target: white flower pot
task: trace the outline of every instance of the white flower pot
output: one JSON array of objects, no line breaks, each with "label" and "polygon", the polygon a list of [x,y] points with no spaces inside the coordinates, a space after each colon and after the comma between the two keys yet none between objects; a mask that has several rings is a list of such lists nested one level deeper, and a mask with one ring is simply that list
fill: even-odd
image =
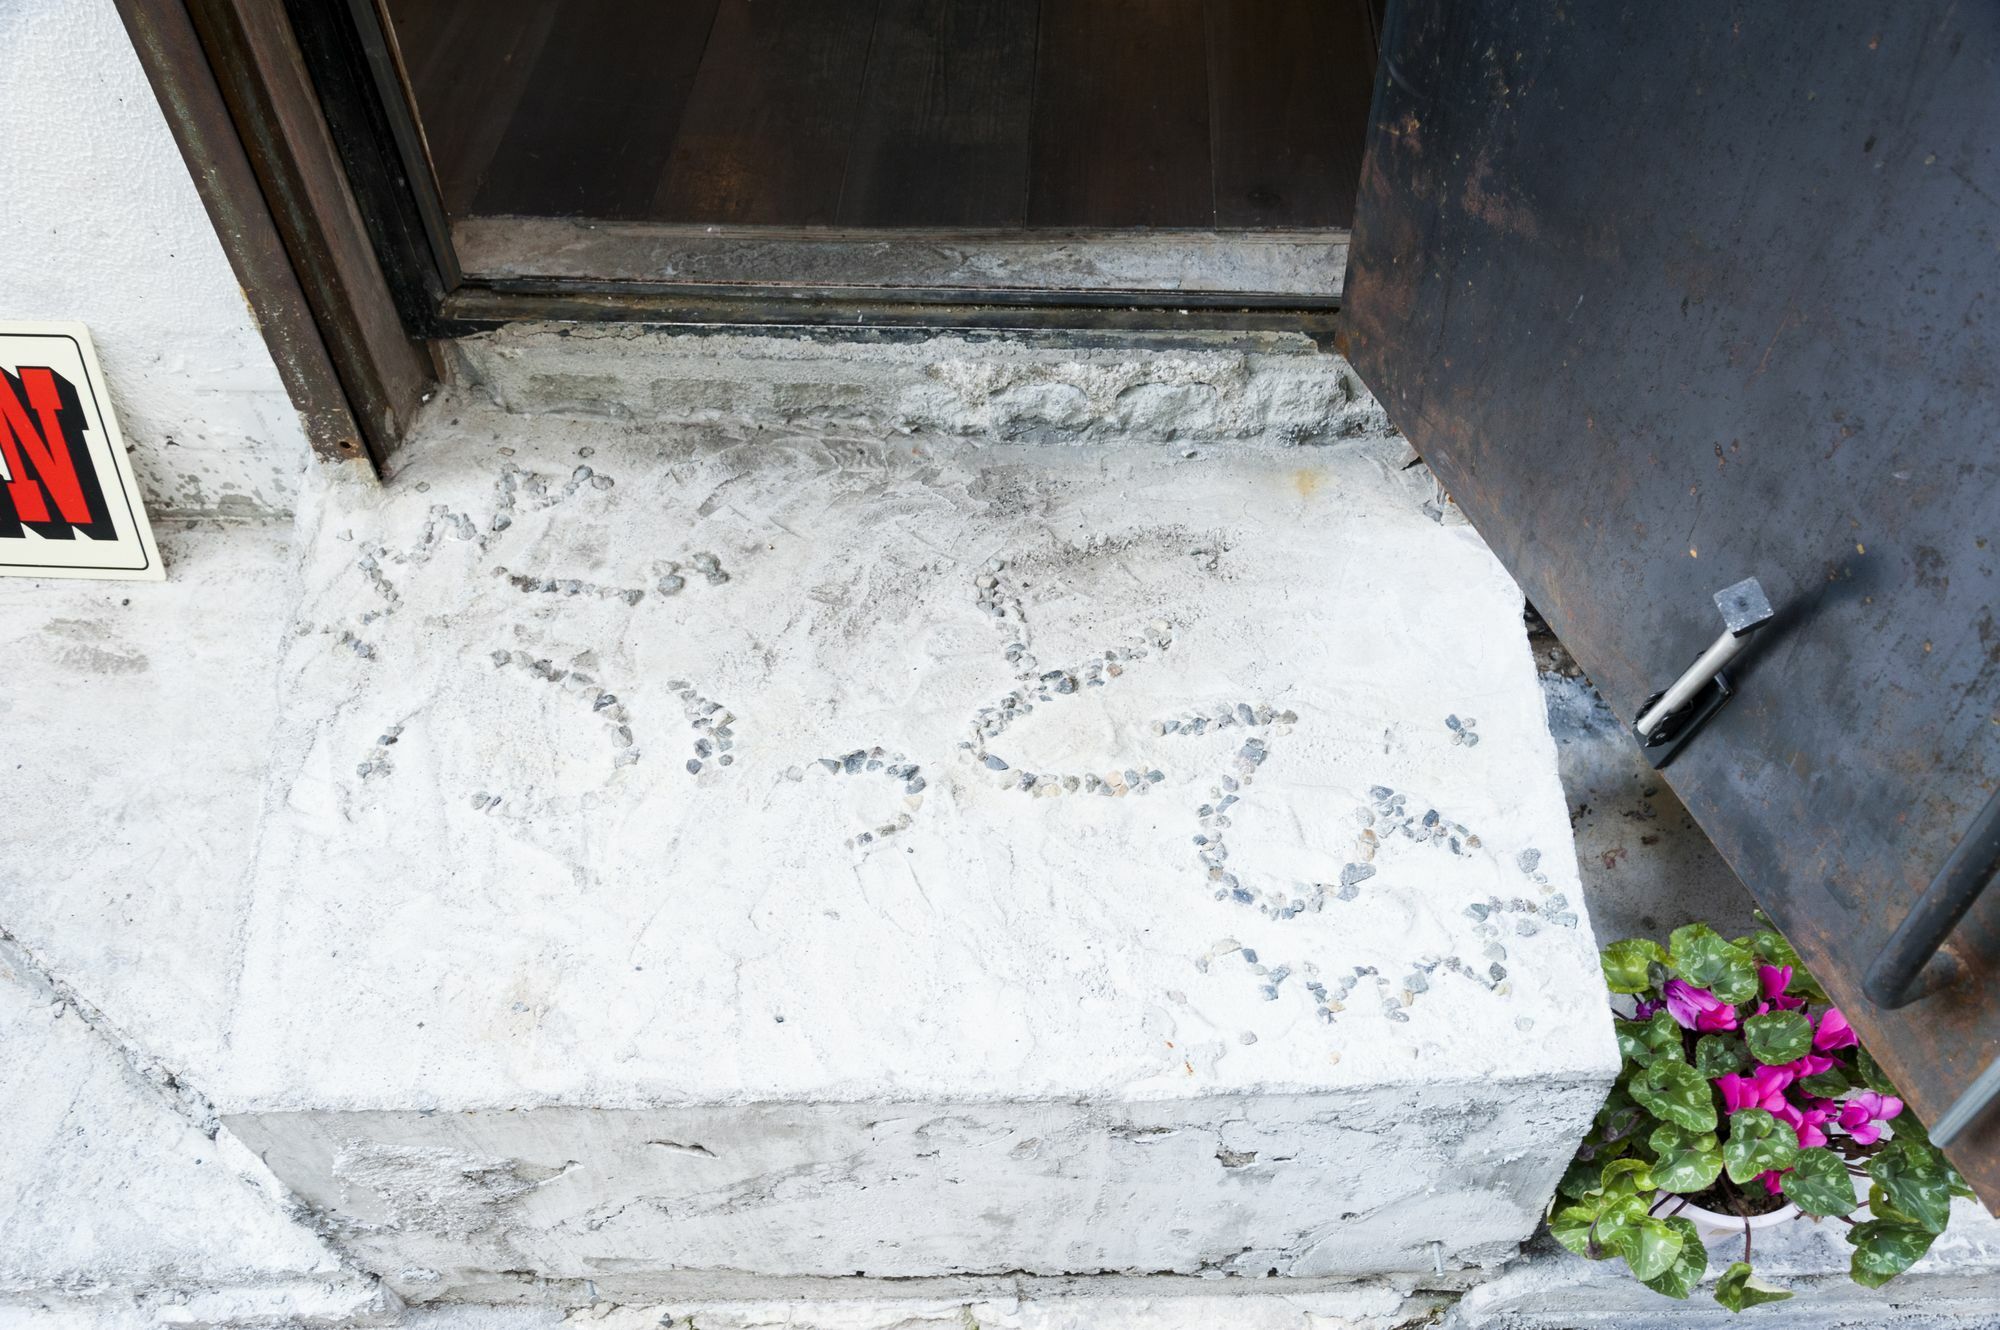
[{"label": "white flower pot", "polygon": [[1743,1217],[1712,1212],[1690,1203],[1676,1211],[1672,1205],[1662,1207],[1657,1213],[1662,1217],[1672,1213],[1692,1221],[1705,1244],[1727,1236],[1742,1237],[1746,1224],[1752,1232],[1772,1228],[1799,1218],[1801,1213],[1795,1204],[1788,1202],[1776,1210],[1755,1216]]}]

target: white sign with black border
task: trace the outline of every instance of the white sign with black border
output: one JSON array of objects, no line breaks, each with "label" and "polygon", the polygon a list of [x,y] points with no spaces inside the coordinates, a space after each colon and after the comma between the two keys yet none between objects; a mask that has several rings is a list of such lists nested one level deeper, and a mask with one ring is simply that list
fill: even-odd
[{"label": "white sign with black border", "polygon": [[51,578],[164,580],[164,571],[89,334],[80,324],[0,322],[0,575]]}]

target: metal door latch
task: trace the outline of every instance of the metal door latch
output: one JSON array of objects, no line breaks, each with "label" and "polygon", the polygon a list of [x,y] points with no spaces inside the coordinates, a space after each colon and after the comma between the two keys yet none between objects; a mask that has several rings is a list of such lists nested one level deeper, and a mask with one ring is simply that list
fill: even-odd
[{"label": "metal door latch", "polygon": [[1669,687],[1648,697],[1632,730],[1650,764],[1656,769],[1665,767],[1700,727],[1721,709],[1735,693],[1724,669],[1743,649],[1751,635],[1773,617],[1773,608],[1754,576],[1720,590],[1713,596],[1726,629]]}]

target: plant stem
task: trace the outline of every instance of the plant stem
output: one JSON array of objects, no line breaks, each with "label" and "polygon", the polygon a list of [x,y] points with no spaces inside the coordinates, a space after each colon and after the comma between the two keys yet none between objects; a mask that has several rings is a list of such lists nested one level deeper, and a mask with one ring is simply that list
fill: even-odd
[{"label": "plant stem", "polygon": [[1752,1230],[1747,1216],[1744,1222],[1744,1240],[1743,1263],[1748,1264],[1750,1260],[1752,1245]]},{"label": "plant stem", "polygon": [[1851,1227],[1856,1226],[1856,1222],[1845,1216],[1836,1215],[1834,1217]]}]

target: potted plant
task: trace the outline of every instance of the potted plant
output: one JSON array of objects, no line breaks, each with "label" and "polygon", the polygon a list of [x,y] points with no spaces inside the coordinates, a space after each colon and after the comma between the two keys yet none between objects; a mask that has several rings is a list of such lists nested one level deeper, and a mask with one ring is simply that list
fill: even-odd
[{"label": "potted plant", "polygon": [[1707,1241],[1720,1232],[1741,1232],[1744,1252],[1720,1277],[1714,1297],[1732,1311],[1793,1296],[1752,1278],[1752,1242],[1755,1231],[1802,1215],[1846,1224],[1854,1281],[1877,1288],[1913,1264],[1948,1224],[1951,1196],[1973,1194],[1963,1178],[1945,1159],[1784,938],[1760,914],[1758,932],[1732,941],[1699,922],[1674,930],[1666,947],[1645,938],[1614,942],[1601,951],[1622,1061],[1617,1083],[1561,1182],[1548,1219],[1555,1239],[1591,1259],[1621,1258],[1648,1288],[1686,1299],[1708,1270]]}]

